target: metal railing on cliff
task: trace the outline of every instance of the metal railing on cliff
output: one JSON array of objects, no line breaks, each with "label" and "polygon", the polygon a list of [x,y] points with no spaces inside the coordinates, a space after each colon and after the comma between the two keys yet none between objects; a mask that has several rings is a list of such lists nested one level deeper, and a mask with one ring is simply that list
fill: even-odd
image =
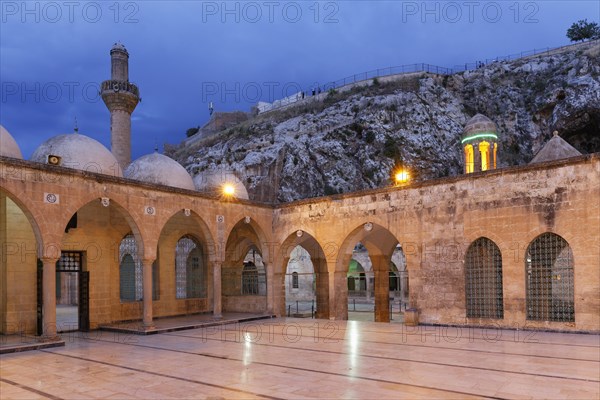
[{"label": "metal railing on cliff", "polygon": [[591,40],[586,42],[560,46],[535,49],[493,58],[487,58],[480,61],[469,62],[449,68],[425,63],[408,64],[404,65],[387,67],[359,73],[321,85],[313,87],[306,91],[300,92],[286,98],[277,100],[271,103],[272,107],[259,112],[268,112],[278,110],[299,103],[321,99],[331,90],[337,90],[352,85],[374,79],[384,78],[394,76],[399,76],[414,73],[427,73],[441,75],[450,75],[478,69],[494,63],[515,60],[529,57],[556,54],[570,49],[574,47],[590,47],[596,44],[600,44],[600,40]]}]

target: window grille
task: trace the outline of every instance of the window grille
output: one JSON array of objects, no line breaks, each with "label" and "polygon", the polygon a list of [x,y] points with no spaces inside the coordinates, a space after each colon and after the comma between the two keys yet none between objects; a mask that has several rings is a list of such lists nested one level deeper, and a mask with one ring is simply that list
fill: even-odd
[{"label": "window grille", "polygon": [[56,265],[56,271],[69,272],[78,272],[82,270],[82,252],[74,252],[62,251],[61,256]]},{"label": "window grille", "polygon": [[469,247],[466,254],[465,265],[466,310],[467,318],[486,318],[503,319],[503,314],[502,259],[500,250],[496,244],[489,239],[483,237],[474,241]]},{"label": "window grille", "polygon": [[251,262],[244,263],[242,274],[242,295],[258,295],[259,293],[258,270],[255,264]]},{"label": "window grille", "polygon": [[135,273],[135,262],[133,258],[130,254],[126,254],[121,258],[120,271],[120,298],[122,302],[131,301],[137,301],[135,282],[136,284]]},{"label": "window grille", "polygon": [[[137,243],[133,234],[128,234],[122,240],[119,247],[120,273],[120,297],[122,302],[133,301],[141,301],[143,298],[143,267],[138,255],[138,248]],[[153,300],[158,300],[159,296],[159,270],[158,261],[154,261],[152,268],[153,273],[152,286],[153,284],[152,293]]]},{"label": "window grille", "polygon": [[155,300],[159,300],[159,292],[160,272],[158,258],[153,262],[152,267],[152,299]]},{"label": "window grille", "polygon": [[176,295],[176,299],[195,298],[203,297],[204,292],[203,265],[203,259],[200,247],[194,240],[188,237],[183,237],[177,242],[175,254]]},{"label": "window grille", "polygon": [[571,322],[575,321],[574,308],[574,266],[572,252],[567,242],[561,237],[552,233],[544,233],[537,238],[529,245],[526,255],[527,315],[528,320]]},{"label": "window grille", "polygon": [[299,277],[297,272],[293,272],[292,275],[292,288],[294,289],[298,289],[299,287]]}]

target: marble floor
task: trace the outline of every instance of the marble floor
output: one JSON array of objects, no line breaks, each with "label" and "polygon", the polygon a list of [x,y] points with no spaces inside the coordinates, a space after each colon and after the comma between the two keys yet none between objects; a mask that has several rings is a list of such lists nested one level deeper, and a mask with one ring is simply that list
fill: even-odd
[{"label": "marble floor", "polygon": [[600,337],[595,335],[440,327],[406,327],[401,324],[388,324],[358,321],[338,321],[280,318],[145,336],[100,331],[64,334],[65,347],[2,355],[0,359],[0,391],[2,399],[40,398],[65,399],[107,398],[175,399],[179,398],[220,399],[274,398],[291,399],[319,398],[336,399],[442,399],[497,398],[598,399],[600,395]]},{"label": "marble floor", "polygon": [[70,331],[78,329],[78,305],[56,305],[56,314],[57,332],[63,332]]}]

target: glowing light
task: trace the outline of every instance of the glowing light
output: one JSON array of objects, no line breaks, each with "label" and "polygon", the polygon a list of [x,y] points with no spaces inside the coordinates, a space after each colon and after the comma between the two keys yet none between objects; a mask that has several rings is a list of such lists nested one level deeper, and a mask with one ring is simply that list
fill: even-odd
[{"label": "glowing light", "polygon": [[490,145],[488,142],[484,141],[479,144],[479,150],[481,154],[481,170],[486,172],[489,168],[489,151]]},{"label": "glowing light", "polygon": [[463,144],[467,141],[468,141],[481,138],[490,138],[497,139],[497,135],[493,133],[480,133],[482,134],[478,134],[462,139],[461,143]]},{"label": "glowing light", "polygon": [[466,145],[465,146],[465,169],[466,173],[473,173],[474,171],[474,152],[473,145],[469,144],[468,144]]},{"label": "glowing light", "polygon": [[395,181],[397,184],[404,183],[408,182],[410,179],[410,175],[409,171],[405,169],[401,169],[395,173]]},{"label": "glowing light", "polygon": [[225,184],[223,187],[223,194],[226,196],[233,196],[235,193],[235,187],[231,184]]}]

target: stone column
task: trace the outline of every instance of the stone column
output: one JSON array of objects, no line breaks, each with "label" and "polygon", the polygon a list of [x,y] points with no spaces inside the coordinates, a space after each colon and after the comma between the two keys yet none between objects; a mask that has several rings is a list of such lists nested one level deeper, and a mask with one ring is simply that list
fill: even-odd
[{"label": "stone column", "polygon": [[328,319],[330,316],[330,305],[329,300],[330,296],[329,287],[329,275],[327,269],[327,264],[325,260],[319,259],[313,259],[313,267],[315,272],[316,300],[316,313],[315,317],[321,319]]},{"label": "stone column", "polygon": [[273,277],[273,310],[269,311],[279,316],[283,316],[287,315],[286,302],[286,290],[285,283],[286,275],[278,272],[274,272]]},{"label": "stone column", "polygon": [[216,318],[222,318],[222,262],[213,262],[213,316]]},{"label": "stone column", "polygon": [[[329,298],[330,320],[348,320],[348,300],[347,277],[347,273],[344,271],[333,271],[329,270]],[[333,268],[335,268],[335,263],[333,263]]]},{"label": "stone column", "polygon": [[153,291],[152,280],[152,268],[154,260],[150,259],[142,259],[143,273],[143,327],[145,330],[149,329],[153,327],[153,302],[152,297]]},{"label": "stone column", "polygon": [[57,258],[42,258],[43,266],[43,283],[42,287],[43,291],[43,306],[42,310],[43,314],[43,332],[44,340],[50,340],[58,338],[57,332],[56,309],[56,266]]},{"label": "stone column", "polygon": [[263,261],[266,274],[266,288],[267,292],[266,301],[266,312],[273,315],[274,309],[274,287],[275,289],[274,280],[274,274],[273,267],[271,263],[265,263]]},{"label": "stone column", "polygon": [[390,322],[389,309],[389,258],[379,255],[375,256],[371,256],[375,280],[374,284],[375,292],[375,314],[374,318],[375,322]]},{"label": "stone column", "polygon": [[371,287],[370,280],[372,272],[370,271],[365,271],[365,276],[366,284],[365,282],[366,294],[366,299],[369,300],[371,299],[371,295],[370,293]]}]

